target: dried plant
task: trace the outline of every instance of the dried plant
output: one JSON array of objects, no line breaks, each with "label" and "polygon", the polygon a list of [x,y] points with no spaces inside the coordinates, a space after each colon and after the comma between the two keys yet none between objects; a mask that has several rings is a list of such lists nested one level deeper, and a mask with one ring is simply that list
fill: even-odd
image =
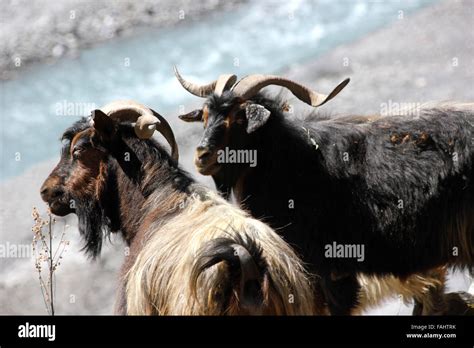
[{"label": "dried plant", "polygon": [[[36,270],[37,270],[43,299],[48,313],[51,315],[55,314],[54,300],[55,288],[55,272],[60,264],[64,253],[69,243],[65,238],[67,225],[64,225],[59,241],[55,243],[53,240],[56,239],[53,232],[53,226],[56,221],[48,209],[46,220],[42,218],[37,208],[33,206],[32,215],[34,222],[32,229],[34,234],[32,244]],[[45,233],[43,228],[47,230]],[[43,267],[45,263],[47,267]]]}]

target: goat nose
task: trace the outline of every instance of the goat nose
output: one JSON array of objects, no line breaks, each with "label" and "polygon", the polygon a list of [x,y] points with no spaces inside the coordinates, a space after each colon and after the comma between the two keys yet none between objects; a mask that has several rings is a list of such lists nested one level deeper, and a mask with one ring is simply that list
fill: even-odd
[{"label": "goat nose", "polygon": [[40,194],[43,200],[43,201],[48,202],[51,200],[56,198],[62,195],[63,193],[62,189],[61,189],[57,187],[53,187],[43,186],[40,191]]},{"label": "goat nose", "polygon": [[202,162],[203,162],[208,158],[210,157],[211,153],[209,148],[207,147],[199,146],[196,151],[197,158]]}]

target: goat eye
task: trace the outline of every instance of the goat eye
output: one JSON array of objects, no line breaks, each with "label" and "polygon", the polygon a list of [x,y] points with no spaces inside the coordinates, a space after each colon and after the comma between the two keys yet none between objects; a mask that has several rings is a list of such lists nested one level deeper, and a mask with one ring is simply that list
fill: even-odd
[{"label": "goat eye", "polygon": [[72,155],[74,159],[78,158],[80,155],[82,151],[83,150],[79,148],[75,148],[77,149],[74,149]]}]

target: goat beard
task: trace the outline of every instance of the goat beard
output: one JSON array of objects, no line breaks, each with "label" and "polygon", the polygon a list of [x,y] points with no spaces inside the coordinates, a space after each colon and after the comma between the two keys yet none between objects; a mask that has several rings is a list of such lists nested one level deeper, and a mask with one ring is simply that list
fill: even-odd
[{"label": "goat beard", "polygon": [[97,257],[100,254],[102,246],[102,242],[105,236],[109,235],[109,228],[110,222],[105,213],[100,201],[93,199],[89,200],[77,200],[76,214],[78,218],[78,228],[81,235],[85,241],[85,245],[82,250],[84,250],[87,254],[93,258]]}]

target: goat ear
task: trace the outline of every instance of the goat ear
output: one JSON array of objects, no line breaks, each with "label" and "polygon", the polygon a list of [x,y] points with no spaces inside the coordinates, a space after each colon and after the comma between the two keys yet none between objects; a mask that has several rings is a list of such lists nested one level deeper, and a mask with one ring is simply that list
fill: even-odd
[{"label": "goat ear", "polygon": [[202,121],[203,110],[201,109],[199,109],[183,115],[179,115],[178,117],[182,120],[186,122],[195,122]]},{"label": "goat ear", "polygon": [[92,112],[93,126],[102,139],[110,139],[115,134],[116,125],[113,119],[112,119],[100,110],[97,109]]},{"label": "goat ear", "polygon": [[249,134],[253,132],[265,124],[268,120],[271,114],[271,112],[264,107],[258,104],[252,103],[248,103],[245,107],[246,116],[247,120],[247,129],[246,129]]}]

